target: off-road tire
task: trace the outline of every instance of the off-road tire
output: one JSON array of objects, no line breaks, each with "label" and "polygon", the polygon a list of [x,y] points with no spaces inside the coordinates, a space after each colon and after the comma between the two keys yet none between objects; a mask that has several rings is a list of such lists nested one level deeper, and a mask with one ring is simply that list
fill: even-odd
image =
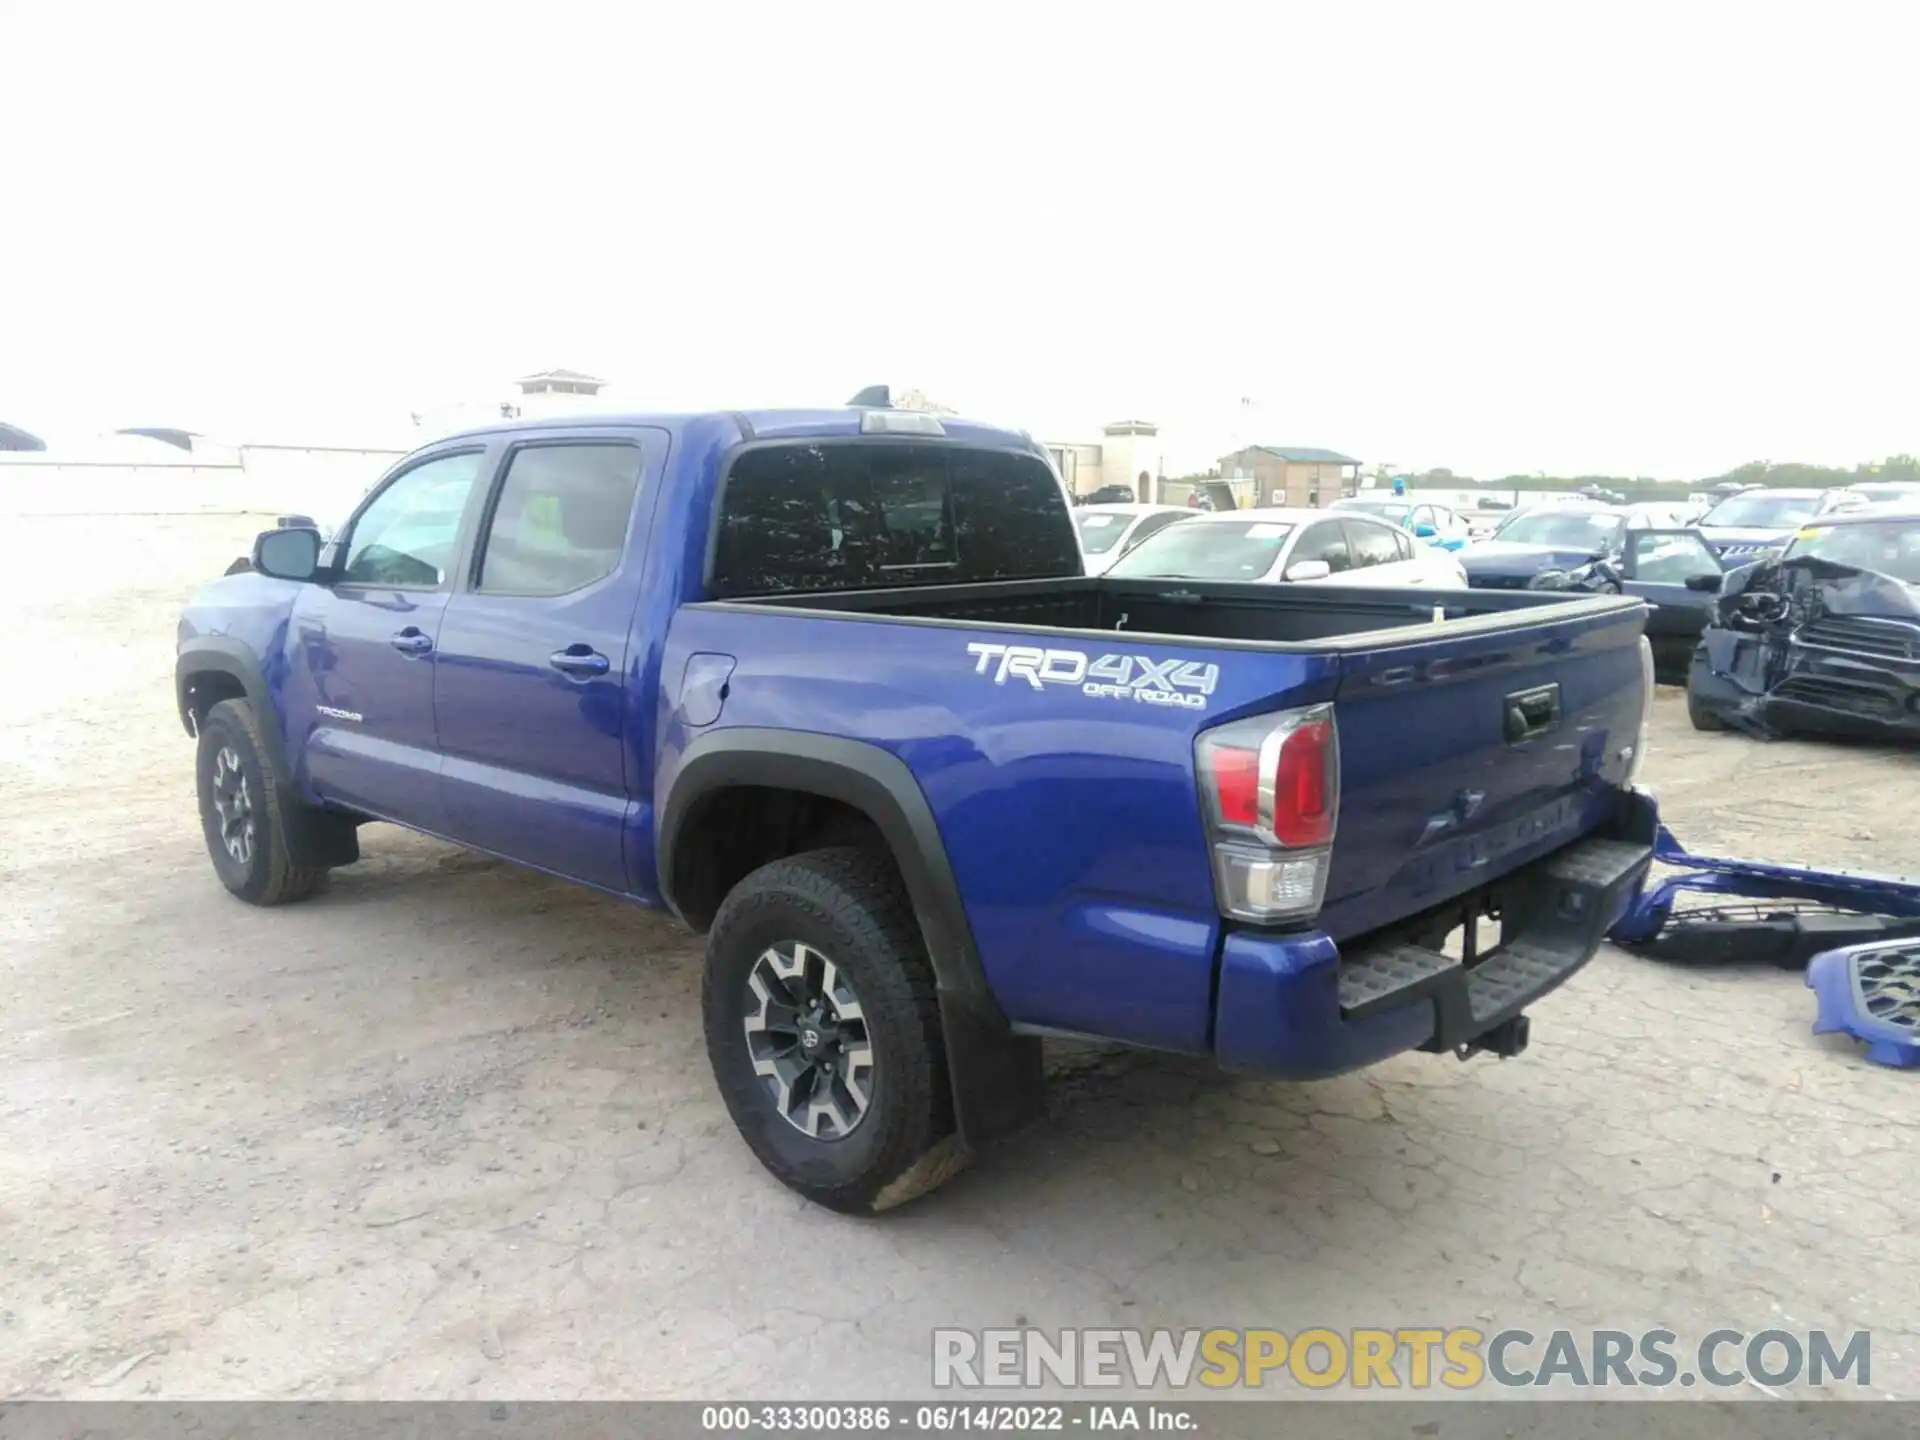
[{"label": "off-road tire", "polygon": [[1725,732],[1732,728],[1726,719],[1703,703],[1699,697],[1694,679],[1706,669],[1704,657],[1696,653],[1690,664],[1687,688],[1687,712],[1692,728],[1702,732]]},{"label": "off-road tire", "polygon": [[[722,904],[708,938],[703,989],[703,1014],[709,1060],[733,1121],[761,1164],[784,1184],[816,1203],[846,1213],[877,1213],[922,1196],[964,1169],[970,1157],[956,1133],[933,972],[903,884],[889,859],[860,847],[814,850],[768,864],[739,882]],[[797,941],[828,957],[858,994],[874,1056],[871,1101],[861,1121],[839,1139],[815,1139],[789,1123],[754,1070],[744,1027],[750,1001],[747,978],[769,948]]]},{"label": "off-road tire", "polygon": [[[289,826],[298,820],[292,812],[297,803],[285,796],[252,707],[244,700],[224,700],[213,706],[199,725],[196,776],[203,830],[213,867],[228,892],[253,905],[272,906],[308,898],[326,886],[327,868],[295,865],[289,846]],[[249,855],[243,862],[228,851],[214,797],[215,774],[222,750],[230,750],[237,756],[248,787],[254,833]]]}]

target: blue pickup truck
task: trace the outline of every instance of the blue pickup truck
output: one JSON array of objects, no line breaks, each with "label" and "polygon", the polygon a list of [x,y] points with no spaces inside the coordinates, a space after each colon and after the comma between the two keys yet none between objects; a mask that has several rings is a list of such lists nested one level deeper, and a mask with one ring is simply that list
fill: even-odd
[{"label": "blue pickup truck", "polygon": [[1324,1077],[1410,1050],[1515,1055],[1527,1043],[1525,1008],[1583,966],[1644,880],[1656,828],[1652,800],[1635,787],[1651,694],[1644,605],[1634,597],[1260,585],[1085,575],[1068,496],[1043,449],[1021,433],[873,404],[842,409],[521,422],[439,440],[398,463],[330,538],[303,524],[263,532],[245,569],[208,584],[178,627],[177,706],[197,749],[198,800],[213,868],[229,892],[259,906],[305,898],[359,855],[358,827],[377,819],[443,838],[673,914],[707,937],[704,1032],[718,1086],[744,1138],[771,1173],[812,1200],[843,1210],[880,1211],[930,1189],[1040,1106],[1042,1036],[1091,1037],[1214,1058],[1227,1068],[1288,1077]]}]

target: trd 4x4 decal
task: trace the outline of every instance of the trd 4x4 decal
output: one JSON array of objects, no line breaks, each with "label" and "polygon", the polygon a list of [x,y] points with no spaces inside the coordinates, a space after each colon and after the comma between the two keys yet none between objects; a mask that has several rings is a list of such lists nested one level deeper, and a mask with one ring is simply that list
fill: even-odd
[{"label": "trd 4x4 decal", "polygon": [[989,676],[995,684],[1006,685],[1010,679],[1024,681],[1037,691],[1053,685],[1078,687],[1087,696],[1203,710],[1219,679],[1218,664],[1169,659],[1157,660],[1136,654],[1110,653],[1094,656],[1080,650],[970,643],[967,652],[975,658],[975,674]]}]

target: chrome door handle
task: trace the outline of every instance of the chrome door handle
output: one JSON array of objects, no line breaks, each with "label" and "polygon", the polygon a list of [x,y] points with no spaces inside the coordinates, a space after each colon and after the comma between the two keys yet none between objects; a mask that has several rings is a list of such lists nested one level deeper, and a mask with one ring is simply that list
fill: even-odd
[{"label": "chrome door handle", "polygon": [[552,667],[570,676],[581,677],[604,675],[610,670],[610,662],[606,656],[578,644],[556,652],[550,656],[549,662]]}]

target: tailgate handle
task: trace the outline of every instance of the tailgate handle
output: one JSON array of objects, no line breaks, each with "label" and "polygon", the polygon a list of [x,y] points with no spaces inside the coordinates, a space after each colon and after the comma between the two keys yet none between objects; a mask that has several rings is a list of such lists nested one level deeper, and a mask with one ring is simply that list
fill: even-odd
[{"label": "tailgate handle", "polygon": [[1560,693],[1558,683],[1512,693],[1505,698],[1505,737],[1508,743],[1517,744],[1548,732],[1557,727],[1560,716]]}]

